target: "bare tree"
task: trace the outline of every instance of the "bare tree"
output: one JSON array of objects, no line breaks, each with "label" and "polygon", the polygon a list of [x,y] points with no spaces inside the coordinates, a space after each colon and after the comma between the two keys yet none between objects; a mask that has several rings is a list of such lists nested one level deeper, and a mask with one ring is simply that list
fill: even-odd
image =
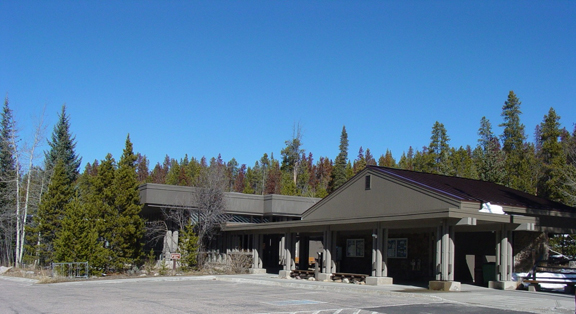
[{"label": "bare tree", "polygon": [[[17,146],[18,140],[17,133],[14,131],[11,140],[13,146],[16,150],[14,154],[16,162],[16,174],[15,178],[16,184],[16,236],[15,259],[15,263],[18,267],[22,262],[24,247],[27,221],[28,215],[33,206],[37,206],[41,196],[44,184],[44,180],[42,177],[39,182],[33,179],[41,169],[34,166],[34,162],[38,157],[35,152],[44,138],[45,131],[45,127],[43,123],[44,111],[34,132],[33,140],[31,144],[25,143],[20,151]],[[27,166],[22,166],[21,161],[26,160]],[[33,183],[39,183],[39,187],[35,187]]]},{"label": "bare tree", "polygon": [[285,142],[286,146],[281,152],[283,157],[282,166],[283,170],[290,171],[292,172],[292,178],[295,185],[297,184],[297,179],[301,164],[301,157],[305,150],[301,148],[302,144],[302,129],[299,123],[296,125],[294,125],[292,139]]},{"label": "bare tree", "polygon": [[[565,179],[564,184],[562,188],[562,192],[564,195],[568,205],[572,206],[576,206],[576,138],[575,138],[568,149],[567,156],[567,163],[564,168],[563,172]],[[576,136],[576,130],[575,133]]]},{"label": "bare tree", "polygon": [[195,230],[199,240],[199,245],[200,249],[205,249],[214,237],[220,230],[221,225],[225,222],[229,220],[229,215],[226,214],[226,204],[224,196],[224,192],[227,182],[224,165],[219,163],[213,159],[209,167],[202,172],[198,178],[195,188],[192,193],[192,199],[196,208],[191,213],[191,221],[195,226]]},{"label": "bare tree", "polygon": [[6,99],[4,111],[4,120],[2,140],[4,144],[5,154],[12,156],[14,165],[13,170],[1,173],[0,181],[9,187],[3,191],[3,206],[0,210],[0,229],[4,234],[2,248],[3,253],[2,260],[9,263],[13,261],[16,266],[21,265],[24,250],[25,232],[29,214],[38,205],[43,185],[42,170],[33,164],[37,158],[36,150],[42,141],[45,129],[43,125],[44,111],[34,132],[33,140],[30,144],[26,143],[20,146],[19,133]]}]

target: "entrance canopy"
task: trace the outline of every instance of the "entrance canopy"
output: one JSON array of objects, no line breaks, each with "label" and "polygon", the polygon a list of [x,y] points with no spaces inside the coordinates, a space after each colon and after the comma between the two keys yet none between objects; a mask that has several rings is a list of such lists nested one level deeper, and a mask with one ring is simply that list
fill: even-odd
[{"label": "entrance canopy", "polygon": [[494,263],[487,280],[510,282],[515,263],[513,252],[513,232],[576,233],[576,208],[571,207],[489,182],[382,167],[368,166],[338,189],[303,212],[300,220],[252,224],[227,223],[223,228],[229,236],[240,235],[251,235],[254,240],[254,248],[259,251],[261,235],[280,235],[278,245],[268,241],[265,246],[280,245],[280,262],[288,272],[296,268],[295,257],[299,252],[307,254],[306,250],[298,249],[296,245],[310,237],[322,237],[323,247],[321,258],[322,271],[327,279],[335,272],[357,269],[374,277],[388,277],[388,264],[395,273],[408,278],[429,276],[441,281],[455,281],[455,273],[463,274],[461,278],[477,281],[476,271],[487,264]]},{"label": "entrance canopy", "polygon": [[389,228],[402,228],[436,226],[442,221],[446,219],[460,228],[471,226],[478,230],[484,229],[488,230],[496,224],[512,224],[515,230],[557,232],[576,233],[576,209],[568,206],[489,182],[396,169],[373,166],[369,166],[335,191],[304,212],[301,220],[277,223],[255,224],[227,224],[223,230],[230,231],[250,230],[257,231],[276,231],[281,232],[286,229],[308,231],[327,226],[337,229],[362,228],[366,224],[380,223]]}]

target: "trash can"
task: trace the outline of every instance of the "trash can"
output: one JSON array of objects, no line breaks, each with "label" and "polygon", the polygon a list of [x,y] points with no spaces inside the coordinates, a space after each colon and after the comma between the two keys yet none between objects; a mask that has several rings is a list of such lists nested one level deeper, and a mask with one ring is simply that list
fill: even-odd
[{"label": "trash can", "polygon": [[496,279],[496,265],[493,261],[489,263],[485,263],[482,268],[483,272],[483,280],[484,286],[488,286],[489,281],[495,281]]}]

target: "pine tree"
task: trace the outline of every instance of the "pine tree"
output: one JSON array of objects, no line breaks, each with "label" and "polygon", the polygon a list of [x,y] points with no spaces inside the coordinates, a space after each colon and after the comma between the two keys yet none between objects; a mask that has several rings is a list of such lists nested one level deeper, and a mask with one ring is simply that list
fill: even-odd
[{"label": "pine tree", "polygon": [[64,163],[65,170],[70,182],[74,183],[78,177],[80,164],[81,164],[81,158],[76,155],[75,150],[76,143],[75,138],[70,132],[70,124],[69,117],[66,113],[66,108],[63,104],[61,113],[59,115],[59,121],[55,126],[52,134],[51,141],[49,139],[48,143],[50,147],[49,151],[45,152],[46,168],[47,171],[51,172],[57,162],[60,158]]},{"label": "pine tree", "polygon": [[478,145],[474,155],[475,163],[478,170],[478,175],[480,180],[502,184],[505,176],[505,157],[500,147],[500,143],[497,137],[493,133],[491,123],[486,117],[482,117],[478,133],[480,137],[478,141]]},{"label": "pine tree", "polygon": [[243,192],[245,187],[246,169],[247,169],[246,164],[242,164],[239,169],[234,182],[233,189],[234,192],[242,193]]},{"label": "pine tree", "polygon": [[178,248],[181,255],[181,263],[185,271],[186,270],[197,265],[198,261],[197,257],[199,248],[199,239],[194,230],[194,226],[190,224],[185,226],[180,230],[179,235],[179,241]]},{"label": "pine tree", "polygon": [[366,151],[365,156],[366,164],[369,165],[375,165],[377,164],[376,161],[369,148],[367,148]]},{"label": "pine tree", "polygon": [[523,142],[525,141],[524,125],[520,123],[520,107],[521,103],[513,91],[510,91],[507,100],[502,108],[502,114],[504,121],[500,126],[505,128],[501,137],[503,145],[503,150],[506,156],[505,163],[506,176],[504,180],[504,184],[509,187],[531,193],[534,191],[534,183],[531,175],[533,168],[533,156],[531,156],[533,148]]},{"label": "pine tree", "polygon": [[179,185],[180,164],[179,163],[176,159],[171,159],[170,164],[170,166],[168,172],[166,176],[166,184],[171,185]]},{"label": "pine tree", "polygon": [[0,125],[0,264],[11,264],[14,260],[14,248],[16,228],[15,214],[16,200],[16,166],[17,168],[15,156],[16,150],[14,146],[15,126],[8,100],[6,97],[4,103]]},{"label": "pine tree", "polygon": [[[79,180],[81,189],[82,201],[86,211],[95,216],[96,223],[94,225],[98,236],[98,245],[99,249],[94,252],[98,252],[90,264],[97,269],[108,270],[116,266],[111,264],[116,260],[115,253],[111,248],[110,243],[116,232],[116,224],[118,215],[115,206],[116,192],[114,182],[116,167],[116,163],[111,154],[107,154],[107,156],[98,164],[97,176],[85,178],[83,174]],[[88,181],[87,185],[84,181]]]},{"label": "pine tree", "polygon": [[94,211],[94,207],[87,206],[77,194],[72,201],[65,206],[64,216],[61,222],[61,228],[57,231],[54,243],[54,260],[57,262],[88,262],[93,274],[106,262],[107,258],[106,250],[99,241],[99,235],[97,226],[98,222],[98,213]]},{"label": "pine tree", "polygon": [[355,174],[363,170],[366,166],[367,165],[362,146],[361,146],[359,150],[357,159],[354,161],[353,170],[354,174]]},{"label": "pine tree", "polygon": [[268,170],[266,182],[266,187],[265,194],[281,194],[282,184],[282,177],[283,177],[278,160],[277,160],[272,157],[270,161],[270,165]]},{"label": "pine tree", "polygon": [[137,155],[137,177],[140,184],[143,184],[147,182],[149,178],[149,162],[146,156],[139,153]]},{"label": "pine tree", "polygon": [[565,197],[562,192],[564,184],[564,176],[567,160],[563,147],[559,140],[561,133],[559,120],[560,118],[556,113],[552,107],[544,117],[544,121],[540,124],[540,137],[538,140],[540,144],[539,158],[542,166],[542,173],[538,181],[537,195],[542,197],[561,202],[566,202]]},{"label": "pine tree", "polygon": [[348,160],[347,158],[348,154],[348,137],[345,126],[343,126],[341,135],[339,148],[340,152],[336,158],[334,166],[332,173],[332,182],[330,190],[333,191],[335,190],[347,181],[347,177],[346,168]]},{"label": "pine tree", "polygon": [[33,219],[33,225],[28,232],[29,238],[29,243],[34,246],[35,255],[41,265],[46,265],[52,262],[54,257],[54,243],[57,231],[61,228],[61,223],[64,216],[66,206],[71,200],[73,196],[73,191],[70,180],[66,172],[64,161],[58,158],[50,183],[46,192],[43,196],[36,215]]},{"label": "pine tree", "polygon": [[116,259],[116,268],[122,268],[123,265],[136,263],[140,259],[142,252],[142,246],[141,242],[144,230],[144,224],[143,220],[140,216],[141,207],[139,200],[138,182],[136,178],[136,166],[135,168],[136,157],[133,151],[133,146],[128,135],[126,141],[125,148],[118,164],[113,183],[115,194],[114,206],[117,216],[115,223],[114,233],[109,241]]},{"label": "pine tree", "polygon": [[413,146],[410,146],[407,154],[403,153],[397,166],[401,169],[410,170],[414,170],[414,151],[412,147]]},{"label": "pine tree", "polygon": [[436,173],[446,175],[450,174],[449,158],[450,148],[449,144],[450,139],[447,134],[447,132],[443,124],[436,121],[432,129],[431,142],[428,148],[428,153],[430,156],[429,160],[433,163],[427,166],[427,168],[432,168],[423,170],[423,171]]},{"label": "pine tree", "polygon": [[[396,162],[393,157],[391,152],[388,148],[385,155],[382,155],[380,156],[378,165],[382,167],[396,167]],[[403,155],[404,158],[407,158],[405,157],[407,156]]]},{"label": "pine tree", "polygon": [[302,138],[301,129],[299,125],[294,128],[292,139],[285,141],[286,147],[281,151],[282,159],[281,169],[282,171],[291,173],[292,179],[295,185],[297,184],[297,177],[300,170],[301,162],[302,164],[301,157],[304,152],[306,152],[302,148]]},{"label": "pine tree", "polygon": [[477,173],[476,168],[473,161],[471,149],[468,145],[465,150],[462,146],[457,150],[453,148],[450,149],[449,162],[449,168],[450,170],[449,175],[453,176],[473,179],[477,179]]}]

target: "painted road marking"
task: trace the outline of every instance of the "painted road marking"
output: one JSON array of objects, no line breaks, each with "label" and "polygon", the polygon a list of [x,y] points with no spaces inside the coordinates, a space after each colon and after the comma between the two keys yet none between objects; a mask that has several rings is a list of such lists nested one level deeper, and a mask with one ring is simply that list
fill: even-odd
[{"label": "painted road marking", "polygon": [[364,310],[355,308],[342,308],[340,309],[329,309],[313,311],[307,311],[285,312],[277,312],[259,313],[262,314],[349,314],[384,314],[380,312],[368,311]]},{"label": "painted road marking", "polygon": [[307,305],[314,304],[327,303],[325,302],[309,300],[286,300],[284,301],[283,301],[261,302],[268,304],[278,306],[298,305]]}]

